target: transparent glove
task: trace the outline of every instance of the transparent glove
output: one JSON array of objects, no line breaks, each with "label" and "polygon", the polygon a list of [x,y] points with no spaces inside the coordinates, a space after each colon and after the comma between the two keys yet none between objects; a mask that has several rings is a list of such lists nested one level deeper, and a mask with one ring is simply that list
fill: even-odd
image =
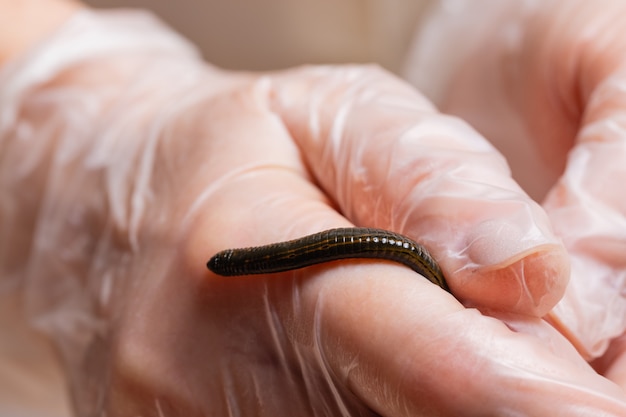
[{"label": "transparent glove", "polygon": [[[148,416],[259,415],[263,416],[566,415],[626,415],[626,397],[618,386],[599,376],[563,337],[539,318],[559,302],[569,275],[568,257],[542,209],[511,179],[505,160],[466,123],[440,114],[409,86],[377,69],[365,67],[315,67],[270,74],[227,73],[207,66],[186,43],[144,14],[99,14],[83,11],[39,48],[3,69],[0,80],[0,194],[0,270],[3,281],[20,290],[28,321],[54,341],[66,370],[77,415]],[[204,263],[218,250],[280,241],[329,228],[352,225],[380,227],[404,233],[426,245],[440,262],[456,298],[403,266],[375,261],[344,261],[281,274],[228,278],[211,275]]]},{"label": "transparent glove", "polygon": [[[626,388],[623,335],[626,327],[626,199],[622,191],[626,179],[626,4],[621,1],[494,1],[484,1],[479,9],[472,1],[443,1],[419,37],[407,72],[415,83],[427,90],[442,110],[464,117],[496,144],[507,156],[519,181],[539,199],[549,190],[543,204],[558,234],[563,240],[572,258],[572,276],[564,298],[549,315],[549,320],[567,336],[587,359],[597,359],[596,368]],[[460,33],[469,35],[459,42]]]}]

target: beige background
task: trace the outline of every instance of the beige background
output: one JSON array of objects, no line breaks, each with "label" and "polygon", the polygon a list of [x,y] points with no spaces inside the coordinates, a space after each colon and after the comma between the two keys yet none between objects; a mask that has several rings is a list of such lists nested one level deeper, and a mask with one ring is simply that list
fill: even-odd
[{"label": "beige background", "polygon": [[396,72],[401,68],[404,52],[408,46],[420,14],[432,0],[208,0],[87,0],[88,4],[99,7],[136,7],[150,9],[199,46],[207,60],[219,66],[235,69],[263,70],[313,63],[376,62]]}]

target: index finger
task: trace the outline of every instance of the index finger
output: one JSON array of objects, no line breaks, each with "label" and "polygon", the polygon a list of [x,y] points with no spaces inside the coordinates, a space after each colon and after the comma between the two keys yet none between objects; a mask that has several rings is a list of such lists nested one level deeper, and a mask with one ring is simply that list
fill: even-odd
[{"label": "index finger", "polygon": [[354,67],[340,70],[324,68],[297,70],[270,79],[273,106],[302,150],[308,167],[321,187],[337,204],[341,212],[355,224],[391,229],[408,235],[426,246],[440,263],[453,293],[467,304],[541,316],[548,312],[562,296],[569,274],[568,257],[559,239],[555,236],[545,213],[511,178],[509,168],[500,154],[470,127],[457,119],[440,115],[426,100],[407,85],[373,68]]}]

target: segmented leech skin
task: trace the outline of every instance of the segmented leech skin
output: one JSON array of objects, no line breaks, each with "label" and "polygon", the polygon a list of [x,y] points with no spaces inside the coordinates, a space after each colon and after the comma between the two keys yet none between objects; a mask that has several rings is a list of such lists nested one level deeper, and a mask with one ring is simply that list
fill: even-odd
[{"label": "segmented leech skin", "polygon": [[236,249],[227,249],[216,254],[208,261],[207,266],[214,273],[224,276],[233,276],[282,272],[302,268],[313,265],[337,260],[355,258],[367,258],[388,260],[404,264],[445,290],[449,291],[448,287],[440,267],[426,249],[411,239],[399,234],[380,229],[366,228],[336,228],[288,241],[255,247]]}]

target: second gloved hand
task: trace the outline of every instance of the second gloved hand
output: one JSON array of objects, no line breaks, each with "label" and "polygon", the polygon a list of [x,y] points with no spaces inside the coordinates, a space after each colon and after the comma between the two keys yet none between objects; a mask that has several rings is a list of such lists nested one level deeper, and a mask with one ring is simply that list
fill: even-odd
[{"label": "second gloved hand", "polygon": [[[598,2],[552,0],[543,2],[523,1],[490,1],[477,8],[473,2],[441,2],[441,7],[430,19],[417,44],[409,76],[420,86],[427,89],[443,110],[464,117],[496,144],[507,156],[519,181],[539,200],[547,193],[543,203],[558,234],[564,241],[572,260],[572,276],[564,298],[549,315],[549,320],[575,344],[581,353],[601,371],[621,385],[626,387],[623,334],[626,329],[625,265],[626,231],[626,200],[622,191],[626,175],[626,140],[624,120],[626,104],[626,45],[624,34],[626,8],[623,2],[607,0]],[[467,34],[463,42],[459,42],[460,34]],[[451,47],[455,48],[456,54],[449,53]]]}]

